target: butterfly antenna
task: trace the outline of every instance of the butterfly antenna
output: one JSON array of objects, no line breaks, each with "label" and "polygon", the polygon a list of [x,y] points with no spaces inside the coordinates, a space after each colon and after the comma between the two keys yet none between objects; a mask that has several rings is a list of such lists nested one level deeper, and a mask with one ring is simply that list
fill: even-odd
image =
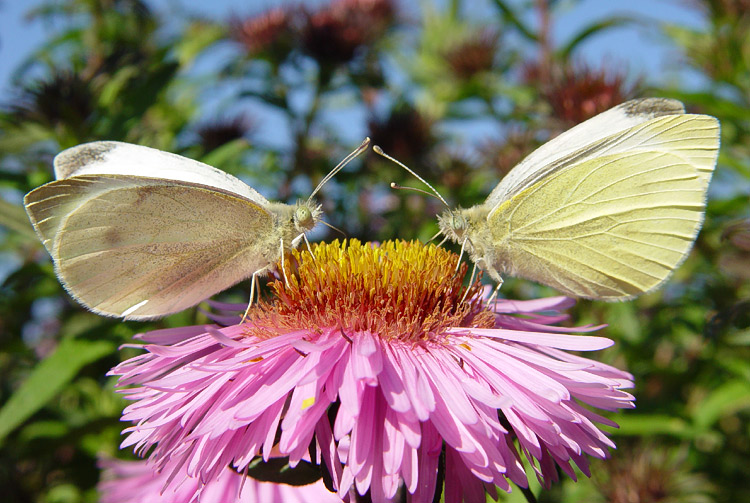
[{"label": "butterfly antenna", "polygon": [[438,198],[432,193],[418,188],[400,185],[394,182],[391,182],[390,185],[391,188],[397,190],[407,190],[416,192],[421,193],[428,196],[434,198]]},{"label": "butterfly antenna", "polygon": [[348,237],[346,233],[342,230],[322,220],[320,220],[320,224],[321,223],[335,231],[339,232],[345,239]]},{"label": "butterfly antenna", "polygon": [[[399,161],[392,157],[386,154],[380,147],[376,145],[372,147],[376,153],[398,165],[407,171],[428,187],[434,194],[446,207],[451,208],[448,204],[435,188],[414,171]],[[390,186],[393,188],[408,188],[398,186],[394,187],[394,183]],[[408,189],[419,191],[419,189],[409,188]]]},{"label": "butterfly antenna", "polygon": [[348,155],[335,167],[325,176],[313,191],[308,199],[308,204],[312,200],[313,196],[334,176],[350,162],[355,158],[362,154],[369,146],[371,140],[368,136],[357,148]]}]

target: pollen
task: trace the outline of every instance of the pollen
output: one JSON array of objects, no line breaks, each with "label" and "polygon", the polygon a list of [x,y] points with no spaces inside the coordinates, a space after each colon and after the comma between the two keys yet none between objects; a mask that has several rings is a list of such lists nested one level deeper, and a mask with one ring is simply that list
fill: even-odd
[{"label": "pollen", "polygon": [[274,295],[251,312],[250,319],[253,332],[263,331],[266,336],[302,329],[319,332],[327,328],[340,329],[343,336],[352,337],[359,333],[367,332],[389,340],[400,340],[406,342],[441,341],[447,338],[446,329],[453,327],[491,328],[495,316],[483,306],[479,294],[482,286],[478,280],[467,287],[462,284],[468,267],[465,263],[457,267],[458,256],[435,245],[425,245],[419,242],[389,241],[379,244],[365,243],[355,240],[341,242],[337,241],[312,245],[311,252],[306,248],[294,250],[285,265],[288,283],[278,280],[270,284]]}]

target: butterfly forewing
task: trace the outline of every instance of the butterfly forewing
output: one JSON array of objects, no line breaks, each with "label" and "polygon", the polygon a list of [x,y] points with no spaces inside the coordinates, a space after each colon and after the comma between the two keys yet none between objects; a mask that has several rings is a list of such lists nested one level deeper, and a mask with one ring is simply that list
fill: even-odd
[{"label": "butterfly forewing", "polygon": [[144,146],[112,141],[99,141],[79,145],[65,150],[57,155],[54,160],[55,176],[57,180],[83,175],[123,175],[165,179],[202,185],[239,195],[264,206],[269,203],[262,195],[237,178],[212,166],[175,154]]},{"label": "butterfly forewing", "polygon": [[684,113],[684,107],[679,101],[662,98],[646,98],[629,101],[597,115],[557,136],[536,149],[511,170],[495,188],[486,201],[492,206],[498,204],[531,185],[548,174],[577,162],[581,157],[589,154],[596,155],[591,150],[600,141],[658,117]]},{"label": "butterfly forewing", "polygon": [[494,241],[510,274],[528,278],[577,296],[610,300],[628,298],[653,289],[663,282],[689,251],[702,222],[706,185],[703,172],[677,154],[660,151],[634,152],[593,158],[548,176],[500,206],[487,217]]},{"label": "butterfly forewing", "polygon": [[[713,117],[702,115],[670,115],[656,118],[617,132],[558,158],[549,164],[526,170],[527,159],[513,169],[493,191],[487,199],[485,204],[495,206],[524,190],[545,177],[591,158],[621,153],[644,151],[668,152],[681,157],[704,174],[706,185],[709,180],[715,164],[718,150],[718,121]],[[515,171],[520,168],[518,175]],[[535,156],[536,152],[529,156]]]},{"label": "butterfly forewing", "polygon": [[[268,259],[264,254],[277,252],[278,237],[274,235],[272,217],[268,210],[245,198],[196,184],[176,183],[163,179],[113,175],[108,176],[84,175],[50,183],[27,194],[27,208],[40,234],[54,240],[51,252],[60,279],[75,298],[94,311],[103,314],[139,319],[161,316],[187,308],[243,279],[267,265]],[[65,215],[64,220],[54,219],[55,225],[45,226],[44,219],[48,214]],[[65,201],[65,212],[54,207]]]}]

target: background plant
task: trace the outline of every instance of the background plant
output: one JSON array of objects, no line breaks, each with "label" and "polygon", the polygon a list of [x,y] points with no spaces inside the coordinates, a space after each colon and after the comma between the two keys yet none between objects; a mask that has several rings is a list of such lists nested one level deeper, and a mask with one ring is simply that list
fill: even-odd
[{"label": "background plant", "polygon": [[[692,255],[664,289],[627,303],[578,302],[573,321],[610,324],[603,332],[618,343],[599,357],[635,374],[638,409],[618,415],[614,459],[595,464],[592,480],[565,481],[538,495],[540,501],[750,501],[750,430],[750,211],[750,4],[742,0],[684,0],[684,8],[701,12],[705,30],[616,15],[585,27],[562,42],[552,43],[557,15],[577,2],[493,0],[480,17],[459,0],[411,9],[392,0],[338,0],[313,6],[296,4],[240,14],[220,22],[159,11],[146,0],[61,0],[47,3],[29,15],[58,27],[15,74],[13,94],[0,98],[0,261],[0,483],[9,502],[96,502],[97,454],[116,452],[122,426],[118,420],[122,405],[104,373],[130,352],[116,349],[139,331],[206,320],[197,309],[151,323],[118,322],[87,313],[66,295],[56,280],[48,256],[34,234],[20,203],[23,193],[52,179],[51,159],[60,150],[83,142],[105,139],[133,142],[179,153],[232,172],[272,198],[290,202],[307,193],[331,167],[358,143],[347,136],[347,128],[357,129],[424,176],[454,203],[466,206],[480,202],[503,175],[536,146],[577,123],[633,96],[667,96],[683,100],[691,111],[717,116],[722,122],[722,147],[704,226]],[[390,191],[388,181],[416,185],[402,170],[372,155],[342,171],[321,196],[330,222],[359,239],[429,238],[436,230],[437,201],[414,193]],[[585,64],[579,55],[581,44],[625,24],[638,24],[670,45],[682,70],[695,76],[688,87],[668,69],[661,75],[638,76],[612,63]],[[520,299],[553,294],[550,289],[509,279],[501,293]],[[223,296],[240,302],[248,297],[245,284]],[[267,111],[279,126],[270,132],[264,114],[250,115],[250,110]],[[204,62],[228,52],[232,55],[206,70]],[[518,491],[505,499],[523,501]]]}]

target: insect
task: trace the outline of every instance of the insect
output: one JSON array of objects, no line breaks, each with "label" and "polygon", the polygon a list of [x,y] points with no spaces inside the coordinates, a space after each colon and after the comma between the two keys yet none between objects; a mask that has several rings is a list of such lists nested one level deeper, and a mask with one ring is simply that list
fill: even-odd
[{"label": "insect", "polygon": [[251,304],[259,275],[265,274],[290,249],[297,246],[321,219],[321,207],[312,199],[319,189],[351,160],[366,150],[369,144],[368,138],[322,180],[308,199],[292,205],[269,201],[239,179],[208,165],[170,153],[146,147],[111,141],[87,143],[62,151],[54,160],[56,180],[32,190],[24,198],[25,208],[37,233],[52,257],[56,273],[64,287],[77,301],[98,314],[136,320],[150,319],[182,311],[252,275]]},{"label": "insect", "polygon": [[600,114],[560,135],[534,151],[508,173],[482,204],[466,209],[447,209],[438,218],[440,232],[468,253],[475,265],[487,272],[500,288],[504,275],[526,278],[573,296],[611,301],[629,299],[659,287],[686,257],[703,222],[707,189],[718,156],[719,124],[716,118],[704,115],[685,114],[682,103],[672,99],[650,98],[629,101]]}]

